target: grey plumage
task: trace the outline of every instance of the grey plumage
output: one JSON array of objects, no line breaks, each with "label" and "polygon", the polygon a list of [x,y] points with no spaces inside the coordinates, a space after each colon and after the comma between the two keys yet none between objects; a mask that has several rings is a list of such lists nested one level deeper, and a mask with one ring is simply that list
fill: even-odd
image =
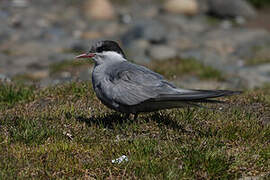
[{"label": "grey plumage", "polygon": [[[108,107],[120,112],[136,114],[140,112],[149,112],[163,109],[184,107],[189,106],[196,106],[197,103],[206,102],[214,103],[219,101],[212,99],[223,96],[227,96],[240,93],[239,91],[217,90],[196,90],[182,89],[178,88],[163,78],[164,77],[142,66],[137,65],[127,61],[123,52],[121,49],[117,51],[120,47],[112,41],[102,41],[92,47],[91,52],[82,57],[88,57],[90,53],[96,63],[92,75],[92,79],[93,87],[99,99]],[[102,46],[106,43],[106,47]],[[96,49],[100,48],[100,52]]]}]

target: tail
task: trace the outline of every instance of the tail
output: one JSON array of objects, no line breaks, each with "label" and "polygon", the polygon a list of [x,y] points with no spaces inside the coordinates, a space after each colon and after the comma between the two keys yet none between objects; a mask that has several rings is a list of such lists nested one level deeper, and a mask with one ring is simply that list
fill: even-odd
[{"label": "tail", "polygon": [[177,101],[195,103],[222,103],[222,101],[216,100],[212,98],[215,98],[234,95],[240,94],[243,92],[239,91],[221,90],[189,90],[177,89],[179,90],[177,93],[173,94],[162,94],[157,97],[151,99],[151,101],[156,101],[160,102],[165,101],[172,101],[170,102]]}]

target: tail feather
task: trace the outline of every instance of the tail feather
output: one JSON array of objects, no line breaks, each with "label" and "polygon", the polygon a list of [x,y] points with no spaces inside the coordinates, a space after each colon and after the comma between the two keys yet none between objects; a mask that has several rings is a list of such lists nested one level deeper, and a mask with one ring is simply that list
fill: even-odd
[{"label": "tail feather", "polygon": [[149,99],[141,104],[139,106],[140,110],[138,111],[143,112],[149,112],[164,109],[176,108],[189,107],[197,107],[215,110],[218,110],[215,108],[211,108],[204,106],[198,103],[224,103],[224,101],[217,100],[212,98],[235,95],[242,93],[239,91],[217,90],[183,90],[180,93],[181,89],[178,90],[180,91],[174,94],[163,94],[157,97]]},{"label": "tail feather", "polygon": [[181,92],[174,94],[163,94],[157,97],[151,99],[151,101],[182,101],[197,102],[216,103],[220,103],[223,101],[213,100],[211,99],[225,96],[229,96],[239,94],[242,92],[240,91],[221,90],[190,90],[188,91]]}]

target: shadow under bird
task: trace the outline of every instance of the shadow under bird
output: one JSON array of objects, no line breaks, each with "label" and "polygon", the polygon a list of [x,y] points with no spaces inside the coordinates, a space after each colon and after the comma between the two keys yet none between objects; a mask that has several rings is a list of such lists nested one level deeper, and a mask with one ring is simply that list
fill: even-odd
[{"label": "shadow under bird", "polygon": [[171,83],[164,79],[162,75],[156,73],[145,67],[129,62],[120,46],[116,42],[107,40],[95,43],[87,53],[75,57],[80,58],[93,59],[95,64],[92,74],[92,82],[94,90],[97,96],[103,104],[110,108],[123,113],[137,115],[138,113],[145,112],[150,112],[157,111],[162,109],[179,108],[191,106],[200,106],[199,103],[210,103],[221,102],[212,98],[214,98],[233,95],[241,93],[239,91],[221,90],[195,90],[178,88]]}]

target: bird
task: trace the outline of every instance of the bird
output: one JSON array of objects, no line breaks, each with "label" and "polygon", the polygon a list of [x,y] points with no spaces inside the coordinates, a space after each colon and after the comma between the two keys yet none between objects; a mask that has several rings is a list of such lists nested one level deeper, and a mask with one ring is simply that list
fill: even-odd
[{"label": "bird", "polygon": [[191,106],[200,106],[200,103],[217,103],[222,101],[214,99],[219,97],[240,94],[242,91],[220,90],[207,90],[185,89],[177,87],[167,80],[161,75],[141,65],[138,65],[128,61],[126,55],[117,42],[109,40],[102,40],[104,41],[99,41],[93,44],[88,52],[77,56],[78,59],[92,59],[94,62],[94,67],[92,73],[92,85],[97,97],[103,104],[109,108],[127,115],[133,114],[136,119],[139,113],[159,111],[165,109],[190,107]]}]

